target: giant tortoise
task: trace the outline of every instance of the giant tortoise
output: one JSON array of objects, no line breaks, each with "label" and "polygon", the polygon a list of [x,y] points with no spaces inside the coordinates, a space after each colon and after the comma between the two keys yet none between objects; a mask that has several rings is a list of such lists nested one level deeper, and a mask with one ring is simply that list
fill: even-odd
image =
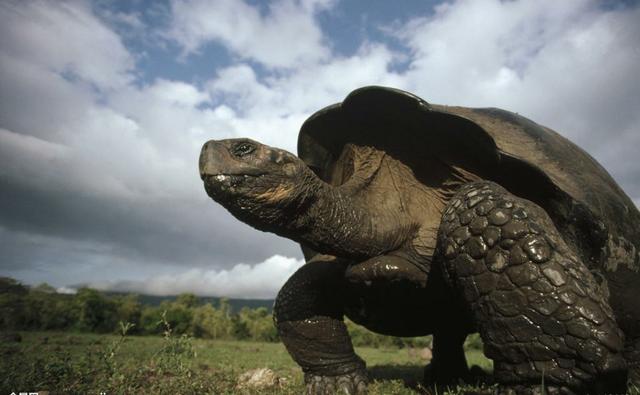
[{"label": "giant tortoise", "polygon": [[405,91],[375,86],[354,90],[344,101],[316,112],[301,126],[297,155],[244,138],[206,142],[200,155],[200,174],[208,195],[239,219],[260,230],[273,232],[301,243],[307,262],[284,284],[275,301],[274,318],[279,334],[291,356],[303,368],[308,393],[365,393],[367,382],[365,362],[355,354],[343,320],[344,316],[378,333],[397,336],[434,335],[433,359],[428,372],[435,383],[453,383],[470,375],[462,347],[467,334],[480,332],[486,355],[494,361],[494,374],[500,393],[535,394],[544,382],[548,394],[624,393],[628,381],[640,383],[640,213],[627,195],[591,156],[560,135],[517,114],[494,108],[478,109],[433,105]]}]

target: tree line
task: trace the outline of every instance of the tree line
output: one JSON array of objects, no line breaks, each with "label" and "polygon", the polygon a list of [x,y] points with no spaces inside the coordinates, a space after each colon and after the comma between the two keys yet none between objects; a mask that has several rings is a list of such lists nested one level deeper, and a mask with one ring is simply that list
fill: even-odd
[{"label": "tree line", "polygon": [[[0,329],[5,331],[12,330],[57,330],[102,333],[113,333],[118,331],[121,323],[129,323],[129,335],[161,335],[167,322],[175,334],[211,339],[248,340],[273,342],[280,341],[271,314],[266,307],[252,308],[244,307],[235,312],[224,297],[216,304],[203,302],[197,296],[187,293],[179,295],[175,300],[163,300],[159,306],[145,305],[139,301],[139,296],[134,294],[108,295],[91,288],[81,288],[74,294],[60,294],[52,287],[46,284],[28,287],[11,278],[0,277]],[[347,325],[355,346],[423,346],[431,344],[429,338],[399,338],[376,334],[347,320]]]}]

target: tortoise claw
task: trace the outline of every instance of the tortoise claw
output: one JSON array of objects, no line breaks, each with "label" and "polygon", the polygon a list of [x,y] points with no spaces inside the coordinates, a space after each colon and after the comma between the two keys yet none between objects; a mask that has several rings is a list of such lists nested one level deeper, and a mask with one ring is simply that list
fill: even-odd
[{"label": "tortoise claw", "polygon": [[335,394],[348,395],[363,395],[367,394],[367,388],[368,378],[365,370],[357,370],[351,373],[337,376],[323,376],[311,374],[305,374],[306,392],[307,395],[331,395]]}]

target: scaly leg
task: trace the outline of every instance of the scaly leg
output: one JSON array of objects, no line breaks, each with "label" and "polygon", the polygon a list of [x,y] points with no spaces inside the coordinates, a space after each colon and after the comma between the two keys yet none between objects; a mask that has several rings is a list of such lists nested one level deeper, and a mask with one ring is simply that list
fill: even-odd
[{"label": "scaly leg", "polygon": [[301,367],[304,373],[308,394],[332,394],[336,392],[346,394],[366,394],[367,379],[365,362],[355,354],[350,338],[343,320],[343,303],[344,275],[347,265],[333,257],[318,255],[291,276],[277,296],[274,308],[274,320],[280,336],[285,346],[292,357]]},{"label": "scaly leg", "polygon": [[585,265],[570,251],[546,213],[532,202],[515,197],[493,182],[479,182],[465,185],[447,205],[439,234],[439,249],[443,259],[445,276],[454,288],[458,290],[469,305],[485,345],[485,354],[495,361],[495,376],[503,394],[538,394],[543,380],[548,394],[625,393],[626,365],[622,356],[623,336],[615,321],[606,297]]}]

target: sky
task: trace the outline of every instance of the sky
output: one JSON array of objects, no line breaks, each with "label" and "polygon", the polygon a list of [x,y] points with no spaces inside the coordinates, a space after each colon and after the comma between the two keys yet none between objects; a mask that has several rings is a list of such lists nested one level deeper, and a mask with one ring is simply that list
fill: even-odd
[{"label": "sky", "polygon": [[243,225],[206,196],[197,168],[200,147],[209,139],[248,137],[295,152],[297,133],[304,120],[319,109],[342,100],[351,91],[364,85],[383,85],[407,90],[432,103],[476,107],[498,107],[517,112],[568,137],[596,158],[639,206],[640,202],[640,3],[633,1],[536,1],[460,0],[454,1],[238,0],[0,1],[0,276],[10,276],[30,285],[46,282],[66,292],[85,284],[99,289],[158,294],[191,292],[202,295],[272,299],[284,282],[304,261],[296,243]]}]

